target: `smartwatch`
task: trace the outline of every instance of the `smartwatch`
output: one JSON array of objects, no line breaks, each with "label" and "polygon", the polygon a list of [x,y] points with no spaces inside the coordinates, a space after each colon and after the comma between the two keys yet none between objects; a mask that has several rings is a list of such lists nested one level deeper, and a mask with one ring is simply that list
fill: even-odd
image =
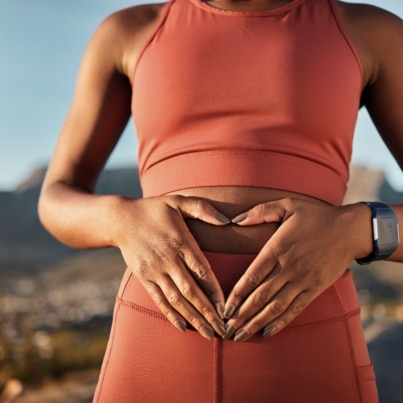
[{"label": "smartwatch", "polygon": [[360,264],[368,264],[372,262],[386,259],[392,255],[399,245],[399,234],[398,221],[396,215],[392,209],[384,203],[376,202],[360,202],[361,204],[365,204],[371,209],[372,215],[372,230],[373,250],[371,254],[364,258],[355,260]]}]

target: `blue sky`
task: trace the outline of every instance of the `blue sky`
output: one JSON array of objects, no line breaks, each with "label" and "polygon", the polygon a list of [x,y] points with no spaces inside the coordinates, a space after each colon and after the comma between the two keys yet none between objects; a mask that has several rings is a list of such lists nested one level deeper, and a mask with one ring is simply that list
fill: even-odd
[{"label": "blue sky", "polygon": [[[138,3],[128,0],[1,0],[0,9],[0,190],[11,190],[27,177],[33,169],[46,165],[50,158],[61,126],[70,104],[73,93],[77,71],[83,53],[91,35],[101,20],[113,11]],[[403,174],[386,149],[365,112],[361,112],[357,127],[354,147],[353,162],[384,170],[391,183],[397,188],[403,190]],[[130,124],[108,163],[110,167],[133,165],[136,160],[137,147],[133,128]],[[403,0],[357,0],[359,2],[377,5],[389,10],[402,17],[403,13]]]}]

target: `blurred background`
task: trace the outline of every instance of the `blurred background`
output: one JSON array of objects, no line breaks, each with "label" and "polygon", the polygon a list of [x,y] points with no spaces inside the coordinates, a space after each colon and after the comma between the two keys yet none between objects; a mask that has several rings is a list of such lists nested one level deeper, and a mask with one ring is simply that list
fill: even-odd
[{"label": "blurred background", "polygon": [[[36,215],[36,204],[42,179],[73,94],[78,67],[87,43],[100,21],[114,11],[137,3],[126,0],[1,0],[0,7],[0,291],[0,402],[90,402],[107,340],[115,295],[124,267],[119,251],[111,249],[96,251],[75,251],[60,245],[41,228]],[[362,307],[362,316],[372,360],[375,365],[382,403],[403,402],[403,388],[401,384],[403,363],[403,264],[383,262],[364,267],[353,267]],[[352,164],[352,172],[346,203],[361,200],[380,200],[391,203],[403,203],[403,175],[379,137],[366,112],[361,111],[357,125]],[[101,193],[118,193],[139,197],[141,193],[137,177],[136,160],[137,146],[133,126],[129,124],[100,181],[97,191]],[[403,17],[403,3],[399,0],[370,0],[359,2],[377,5]]]}]

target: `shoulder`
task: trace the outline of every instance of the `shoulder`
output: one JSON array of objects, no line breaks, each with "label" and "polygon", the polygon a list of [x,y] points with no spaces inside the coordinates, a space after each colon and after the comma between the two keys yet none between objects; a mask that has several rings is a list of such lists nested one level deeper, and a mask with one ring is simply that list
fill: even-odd
[{"label": "shoulder", "polygon": [[403,22],[400,17],[378,7],[368,5],[337,2],[341,17],[354,42],[361,57],[364,61],[363,66],[367,68],[368,78],[365,84],[362,100],[380,134],[391,151],[399,165],[403,168],[403,116],[401,112],[403,108]]},{"label": "shoulder", "polygon": [[376,76],[381,68],[386,65],[392,63],[392,59],[398,57],[403,57],[403,22],[400,17],[388,11],[376,6],[365,4],[350,3],[337,1],[337,5],[341,18],[353,40],[362,59],[364,66],[370,66],[368,74],[368,82],[374,81]]},{"label": "shoulder", "polygon": [[138,30],[143,28],[157,20],[163,9],[166,5],[166,3],[161,3],[157,4],[147,4],[134,6],[116,11],[105,18],[99,27],[102,29],[114,28],[129,29],[127,28]]},{"label": "shoulder", "polygon": [[370,34],[369,39],[379,34],[391,34],[395,32],[395,30],[401,31],[403,28],[403,22],[400,17],[386,10],[376,6],[365,4],[350,3],[339,1],[337,1],[338,8],[343,17],[347,20],[348,24],[352,24],[356,26],[357,29],[365,30],[365,33]]},{"label": "shoulder", "polygon": [[156,27],[165,7],[167,3],[161,3],[159,4],[151,4],[139,5],[120,10],[113,13],[108,16],[100,23],[95,32],[90,43],[90,47],[100,48],[102,53],[110,55],[119,70],[123,73],[128,75],[137,57],[148,38]]}]

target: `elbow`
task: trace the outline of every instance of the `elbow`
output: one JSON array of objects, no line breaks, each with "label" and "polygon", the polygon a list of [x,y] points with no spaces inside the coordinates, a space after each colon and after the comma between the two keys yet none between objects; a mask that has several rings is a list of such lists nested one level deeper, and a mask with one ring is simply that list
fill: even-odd
[{"label": "elbow", "polygon": [[46,216],[46,198],[44,194],[44,188],[42,187],[38,200],[37,205],[37,214],[40,222],[45,229],[48,230]]},{"label": "elbow", "polygon": [[51,219],[53,215],[51,212],[52,210],[50,204],[49,198],[45,189],[43,187],[38,199],[37,208],[37,214],[40,222],[43,227],[53,236],[58,239],[57,233],[55,233],[54,224],[54,220]]},{"label": "elbow", "polygon": [[66,223],[63,222],[64,220],[62,212],[63,208],[58,204],[51,186],[48,188],[43,187],[39,196],[37,204],[37,214],[40,222],[44,229],[57,240],[67,246],[76,247],[70,243],[66,232]]}]

